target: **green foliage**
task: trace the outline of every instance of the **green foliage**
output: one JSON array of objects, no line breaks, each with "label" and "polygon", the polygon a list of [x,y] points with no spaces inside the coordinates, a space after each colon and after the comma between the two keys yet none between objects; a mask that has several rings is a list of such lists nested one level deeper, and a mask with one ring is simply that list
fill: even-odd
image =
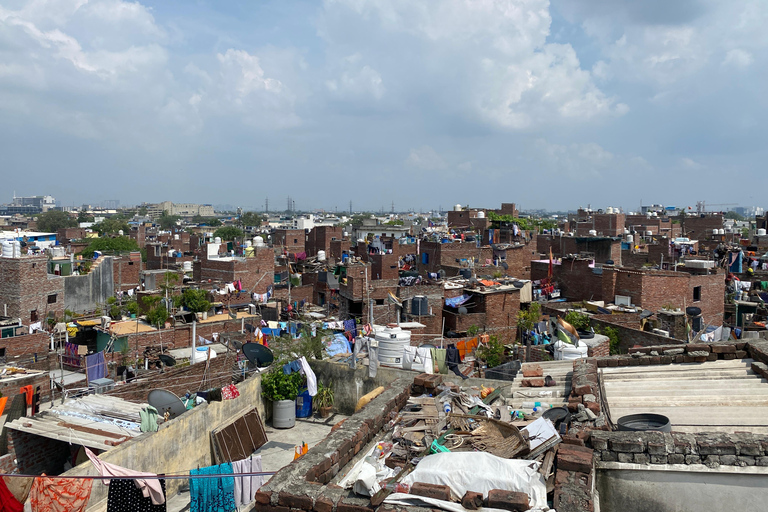
[{"label": "green foliage", "polygon": [[570,324],[578,330],[589,330],[590,326],[590,320],[588,315],[575,311],[570,311],[565,315],[564,320]]},{"label": "green foliage", "polygon": [[144,217],[147,215],[148,211],[146,207],[143,206],[138,209],[138,215]]},{"label": "green foliage", "polygon": [[324,337],[330,335],[330,331],[316,330],[316,336],[311,336],[311,331],[307,328],[303,329],[300,337],[296,339],[289,335],[275,338],[270,341],[270,349],[273,353],[275,364],[282,365],[294,360],[303,356],[308,360],[315,359],[319,360],[323,358],[323,350],[325,346],[323,342]]},{"label": "green foliage", "polygon": [[180,217],[173,215],[169,215],[167,211],[164,210],[162,215],[158,218],[157,222],[161,229],[165,230],[169,230],[176,226],[176,224]]},{"label": "green foliage", "polygon": [[356,214],[352,216],[350,220],[352,225],[355,226],[360,226],[363,224],[363,220],[365,220],[373,218],[373,214],[366,212],[364,213]]},{"label": "green foliage", "polygon": [[237,238],[242,238],[244,233],[241,229],[233,226],[226,226],[218,229],[213,233],[214,238],[219,237],[224,241],[231,241]]},{"label": "green foliage", "polygon": [[261,387],[263,397],[270,401],[274,402],[282,400],[295,400],[298,395],[300,386],[303,385],[304,378],[300,373],[296,372],[289,375],[284,374],[281,366],[275,365],[272,370],[262,377]]},{"label": "green foliage", "polygon": [[208,292],[200,289],[187,289],[182,292],[181,304],[191,311],[196,313],[208,311],[211,307],[211,303],[207,300]]},{"label": "green foliage", "polygon": [[609,337],[610,341],[610,355],[616,355],[620,353],[619,346],[620,341],[618,329],[608,326],[604,326],[595,330],[599,333]]},{"label": "green foliage", "polygon": [[491,211],[487,213],[487,218],[493,223],[512,223],[517,224],[520,229],[524,230],[539,231],[542,229],[553,229],[557,227],[556,221],[549,219],[523,218],[516,218],[510,215],[501,215]]},{"label": "green foliage", "polygon": [[474,325],[470,325],[467,329],[467,334],[469,337],[473,337],[477,335],[478,334],[480,330],[479,326],[472,324]]},{"label": "green foliage", "polygon": [[334,393],[332,380],[328,385],[324,385],[323,383],[318,381],[318,388],[316,396],[313,399],[313,407],[316,411],[325,407],[330,407],[334,405]]},{"label": "green foliage", "polygon": [[149,307],[146,317],[147,323],[161,329],[169,315],[165,306],[161,304],[161,298],[157,296],[146,296],[142,298],[144,305]]},{"label": "green foliage", "polygon": [[94,217],[92,215],[88,215],[86,211],[82,210],[78,213],[77,223],[83,223],[92,222],[94,221]]},{"label": "green foliage", "polygon": [[130,314],[137,314],[138,312],[138,304],[135,300],[131,300],[127,302],[124,305],[125,310]]},{"label": "green foliage", "polygon": [[240,224],[244,226],[251,227],[260,226],[263,220],[262,215],[256,212],[250,211],[242,214],[240,218]]},{"label": "green foliage", "polygon": [[109,218],[106,218],[102,221],[94,225],[93,229],[101,235],[110,234],[116,234],[122,230],[124,234],[130,233],[130,227],[125,217],[118,215]]},{"label": "green foliage", "polygon": [[200,215],[196,215],[192,217],[192,222],[196,224],[202,224],[213,227],[217,227],[222,225],[221,221],[215,217],[205,217]]},{"label": "green foliage", "polygon": [[738,221],[742,221],[746,220],[744,216],[741,215],[734,211],[729,211],[724,214],[724,218],[726,219],[730,219]]},{"label": "green foliage", "polygon": [[116,304],[114,304],[110,306],[109,311],[110,317],[117,319],[121,317],[122,315],[122,310],[120,306]]},{"label": "green foliage", "polygon": [[518,327],[525,331],[529,331],[533,329],[540,317],[540,304],[537,302],[531,302],[527,310],[520,310],[517,315],[518,319]]},{"label": "green foliage", "polygon": [[477,350],[477,357],[486,362],[488,368],[492,368],[498,366],[504,362],[504,352],[505,348],[496,335],[491,335],[487,344],[479,346]]},{"label": "green foliage", "polygon": [[384,225],[393,226],[400,226],[404,225],[404,221],[399,219],[394,219],[384,223]]},{"label": "green foliage", "polygon": [[60,228],[75,227],[78,225],[76,220],[72,219],[67,212],[56,210],[50,210],[37,216],[37,230],[41,232],[57,232]]},{"label": "green foliage", "polygon": [[80,254],[87,258],[91,258],[95,251],[114,254],[130,252],[139,250],[137,242],[133,239],[126,236],[120,236],[116,237],[102,237],[89,239],[89,244]]}]

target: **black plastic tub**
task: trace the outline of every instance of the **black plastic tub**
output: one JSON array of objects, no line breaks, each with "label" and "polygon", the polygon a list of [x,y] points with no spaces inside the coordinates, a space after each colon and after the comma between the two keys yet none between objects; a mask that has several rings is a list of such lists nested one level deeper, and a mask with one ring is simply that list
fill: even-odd
[{"label": "black plastic tub", "polygon": [[650,431],[671,432],[671,424],[668,417],[659,414],[647,413],[622,416],[617,422],[618,431]]}]

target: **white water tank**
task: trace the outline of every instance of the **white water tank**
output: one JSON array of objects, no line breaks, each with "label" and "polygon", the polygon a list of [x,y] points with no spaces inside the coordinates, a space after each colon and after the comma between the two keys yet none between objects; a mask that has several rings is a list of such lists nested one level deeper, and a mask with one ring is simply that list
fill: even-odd
[{"label": "white water tank", "polygon": [[399,368],[402,368],[402,362],[404,347],[410,346],[411,335],[410,331],[404,331],[399,327],[391,324],[386,327],[375,332],[375,340],[379,343],[378,358],[381,365]]},{"label": "white water tank", "polygon": [[124,235],[124,231],[123,230],[119,230],[118,233],[119,236],[123,236]]},{"label": "white water tank", "polygon": [[180,240],[180,235],[178,234],[174,234],[174,240]]},{"label": "white water tank", "polygon": [[650,237],[653,236],[653,232],[649,230],[645,232],[646,237]]},{"label": "white water tank", "polygon": [[485,218],[485,212],[483,211],[478,211],[477,214],[477,218]]},{"label": "white water tank", "polygon": [[259,236],[253,238],[253,245],[257,247],[262,247],[265,245],[264,242],[263,238]]},{"label": "white water tank", "polygon": [[175,251],[171,249],[172,250],[168,250],[167,255],[169,257],[173,257],[175,253]]},{"label": "white water tank", "polygon": [[454,207],[454,211],[461,211],[462,209],[462,205],[460,204],[455,204]]},{"label": "white water tank", "polygon": [[183,271],[186,272],[190,272],[193,270],[191,261],[184,261],[182,264]]},{"label": "white water tank", "polygon": [[589,232],[588,232],[590,236],[597,236],[597,231],[595,230],[589,230]]},{"label": "white water tank", "polygon": [[252,242],[249,240],[245,240],[243,244],[244,247],[247,248],[251,247],[252,246]]},{"label": "white water tank", "polygon": [[607,206],[606,213],[609,214],[613,214],[614,212],[614,208],[609,206],[608,208]]},{"label": "white water tank", "polygon": [[630,234],[626,236],[626,241],[629,243],[633,243],[634,241],[634,236]]},{"label": "white water tank", "polygon": [[762,228],[761,228],[757,230],[757,235],[760,236],[765,236],[766,234],[766,229]]},{"label": "white water tank", "polygon": [[214,239],[214,243],[217,244],[221,244],[222,242],[222,241],[221,237],[215,237]]},{"label": "white water tank", "polygon": [[320,262],[326,261],[326,253],[324,250],[320,250],[317,254],[317,260]]}]

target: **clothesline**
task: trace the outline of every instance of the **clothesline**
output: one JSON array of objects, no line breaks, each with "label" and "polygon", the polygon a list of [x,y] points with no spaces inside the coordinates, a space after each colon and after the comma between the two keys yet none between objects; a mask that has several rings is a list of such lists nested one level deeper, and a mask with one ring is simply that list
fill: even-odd
[{"label": "clothesline", "polygon": [[0,477],[39,478],[72,479],[75,480],[111,480],[120,479],[133,480],[138,479],[142,480],[151,479],[187,479],[210,478],[223,478],[257,476],[272,476],[277,472],[253,472],[251,473],[232,473],[218,474],[192,475],[187,474],[181,475],[152,475],[120,476],[109,475],[101,476],[95,476],[45,475],[9,474],[0,474]]}]

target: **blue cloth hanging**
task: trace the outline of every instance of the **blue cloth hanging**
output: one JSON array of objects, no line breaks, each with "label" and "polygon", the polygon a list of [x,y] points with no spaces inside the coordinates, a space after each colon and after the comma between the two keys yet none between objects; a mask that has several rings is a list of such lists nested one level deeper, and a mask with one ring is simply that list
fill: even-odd
[{"label": "blue cloth hanging", "polygon": [[[190,479],[190,512],[232,512],[236,507],[234,499],[234,477]],[[190,471],[191,476],[200,475],[233,474],[232,463],[225,463],[220,465],[206,467]]]}]

